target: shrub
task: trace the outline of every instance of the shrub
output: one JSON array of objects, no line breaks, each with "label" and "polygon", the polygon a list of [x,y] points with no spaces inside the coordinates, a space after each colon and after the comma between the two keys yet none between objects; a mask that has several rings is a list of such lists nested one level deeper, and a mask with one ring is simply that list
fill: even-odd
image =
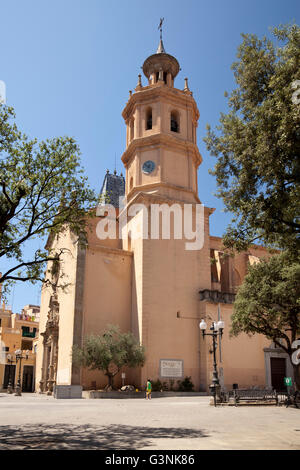
[{"label": "shrub", "polygon": [[152,391],[161,391],[163,389],[163,385],[161,381],[159,379],[150,383],[152,383]]},{"label": "shrub", "polygon": [[181,391],[187,391],[185,392],[193,391],[194,387],[194,385],[191,380],[191,376],[187,377],[187,375],[183,381],[178,380],[177,382],[178,384],[178,390]]}]

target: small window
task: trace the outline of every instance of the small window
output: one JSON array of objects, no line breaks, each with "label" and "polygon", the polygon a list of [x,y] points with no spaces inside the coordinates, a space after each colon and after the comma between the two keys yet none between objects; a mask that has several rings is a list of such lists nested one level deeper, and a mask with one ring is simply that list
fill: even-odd
[{"label": "small window", "polygon": [[152,129],[152,109],[150,108],[148,108],[146,112],[146,130],[148,130]]},{"label": "small window", "polygon": [[130,190],[134,189],[133,188],[133,177],[131,177],[130,180]]},{"label": "small window", "polygon": [[178,112],[174,111],[172,113],[171,111],[170,128],[172,132],[179,132],[179,117]]},{"label": "small window", "polygon": [[218,272],[217,267],[217,260],[215,254],[215,250],[211,249],[210,251],[211,265],[211,281],[215,283],[219,282]]}]

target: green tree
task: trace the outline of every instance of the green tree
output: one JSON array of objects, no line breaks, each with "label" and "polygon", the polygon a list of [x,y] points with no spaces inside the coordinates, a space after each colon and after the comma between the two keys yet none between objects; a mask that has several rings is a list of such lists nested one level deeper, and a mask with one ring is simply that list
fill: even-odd
[{"label": "green tree", "polygon": [[100,335],[89,335],[84,340],[83,346],[74,345],[72,352],[72,359],[75,366],[82,366],[90,368],[92,370],[101,370],[108,378],[108,386],[113,387],[114,378],[120,371],[122,367],[134,367],[143,366],[145,359],[145,351],[144,346],[140,345],[132,333],[122,333],[118,327],[113,325],[108,325],[107,329]]},{"label": "green tree", "polygon": [[35,139],[31,140],[18,129],[15,121],[15,114],[13,108],[0,104],[0,259],[6,260],[9,266],[0,276],[0,281],[7,289],[10,283],[17,281],[44,282],[50,282],[50,276],[45,278],[44,271],[47,261],[58,262],[64,250],[62,249],[55,253],[46,249],[33,249],[29,255],[28,242],[34,239],[44,239],[50,232],[52,237],[68,228],[84,242],[86,235],[87,224],[88,218],[95,213],[90,209],[96,207],[96,198],[94,193],[89,187],[80,165],[79,150],[78,146],[73,138],[65,137],[60,137],[39,142]]},{"label": "green tree", "polygon": [[300,390],[300,365],[293,364],[292,355],[295,351],[292,347],[293,343],[300,334],[300,269],[299,256],[287,252],[271,256],[270,261],[264,260],[251,267],[238,291],[234,305],[234,312],[232,316],[232,323],[231,334],[236,335],[242,332],[253,334],[261,334],[271,340],[288,354],[294,371],[294,376],[298,390]]},{"label": "green tree", "polygon": [[300,28],[296,24],[273,29],[273,34],[279,45],[278,47],[266,38],[261,39],[251,34],[242,34],[243,40],[238,49],[237,60],[232,66],[237,87],[228,96],[228,114],[222,113],[216,133],[207,125],[207,134],[204,140],[210,153],[219,159],[211,173],[216,177],[218,189],[217,196],[223,199],[226,211],[230,211],[234,215],[224,237],[224,244],[229,248],[244,250],[255,240],[259,240],[267,246],[294,249],[299,249],[300,222],[299,217],[300,183],[300,77],[299,73],[300,55]]}]

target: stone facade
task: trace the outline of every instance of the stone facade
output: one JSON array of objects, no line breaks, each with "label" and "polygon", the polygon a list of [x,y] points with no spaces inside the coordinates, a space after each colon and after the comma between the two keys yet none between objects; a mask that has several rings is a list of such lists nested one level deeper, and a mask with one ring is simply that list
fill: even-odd
[{"label": "stone facade", "polygon": [[[205,207],[203,213],[203,243],[201,249],[186,250],[187,237],[177,239],[172,232],[170,239],[132,238],[133,229],[138,228],[150,233],[153,221],[149,215],[151,206],[159,204],[168,207],[190,205],[194,214],[199,203],[197,171],[202,159],[198,148],[196,135],[199,112],[186,78],[183,91],[174,87],[174,81],[179,69],[177,60],[165,52],[162,42],[157,52],[145,61],[144,70],[148,83],[143,87],[140,75],[134,93],[131,93],[122,114],[127,127],[126,148],[122,156],[126,177],[106,174],[101,193],[109,189],[112,204],[118,207],[115,195],[121,195],[123,186],[126,197],[125,208],[118,208],[114,220],[118,229],[124,211],[129,214],[136,204],[142,204],[148,211],[145,218],[134,212],[129,216],[121,237],[101,239],[97,236],[97,223],[103,219],[103,213],[90,222],[87,247],[80,247],[74,235],[66,231],[48,243],[52,249],[68,248],[60,266],[69,287],[63,292],[48,287],[43,289],[41,305],[40,340],[38,345],[37,374],[36,380],[41,392],[52,393],[54,385],[80,385],[85,389],[102,388],[106,383],[105,376],[97,371],[73,368],[70,353],[74,344],[81,344],[85,335],[101,333],[109,324],[118,324],[122,331],[131,331],[145,347],[147,359],[144,368],[125,370],[127,382],[143,388],[147,379],[168,381],[190,376],[196,391],[207,391],[211,382],[212,360],[210,337],[203,340],[199,327],[200,319],[205,318],[208,322],[222,317],[226,324],[221,346],[218,350],[218,365],[222,385],[230,389],[235,382],[242,387],[270,385],[270,376],[266,377],[265,356],[264,349],[270,346],[264,337],[240,335],[236,338],[229,338],[230,321],[235,293],[247,271],[247,265],[269,256],[264,248],[255,246],[246,253],[239,254],[233,258],[225,257],[221,239],[210,235],[209,220],[215,209]],[[116,384],[121,385],[121,373]],[[163,368],[161,364],[169,364],[169,368]],[[174,367],[174,377],[169,370]]]}]

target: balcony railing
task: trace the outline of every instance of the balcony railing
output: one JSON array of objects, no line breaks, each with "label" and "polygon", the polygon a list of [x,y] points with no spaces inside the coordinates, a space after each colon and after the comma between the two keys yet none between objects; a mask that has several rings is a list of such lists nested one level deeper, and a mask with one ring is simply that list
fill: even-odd
[{"label": "balcony railing", "polygon": [[22,331],[22,337],[33,338],[35,338],[36,334],[36,332],[32,332]]},{"label": "balcony railing", "polygon": [[199,291],[201,301],[207,301],[215,303],[227,303],[231,304],[234,303],[235,299],[235,294],[233,293],[219,292],[221,291],[214,290],[204,289],[206,290]]}]

